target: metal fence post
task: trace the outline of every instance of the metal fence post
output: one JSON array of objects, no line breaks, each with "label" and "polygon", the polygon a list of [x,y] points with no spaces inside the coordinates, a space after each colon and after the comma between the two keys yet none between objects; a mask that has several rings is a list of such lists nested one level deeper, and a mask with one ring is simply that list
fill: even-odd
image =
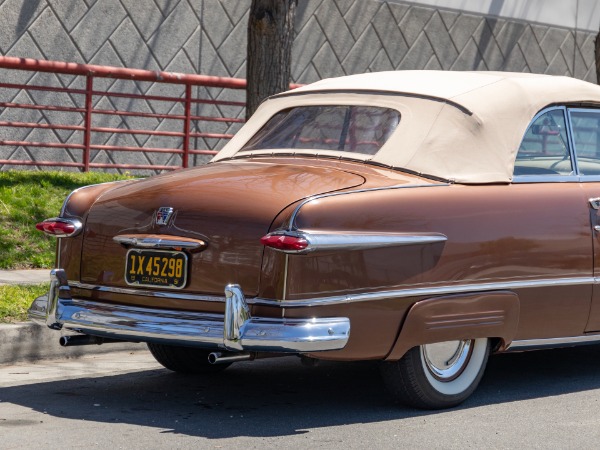
[{"label": "metal fence post", "polygon": [[186,84],[185,97],[185,114],[184,125],[183,134],[184,132],[183,143],[182,166],[184,168],[189,167],[190,135],[191,113],[192,88],[192,84]]},{"label": "metal fence post", "polygon": [[91,132],[92,118],[93,98],[93,76],[88,74],[86,77],[86,95],[85,100],[84,139],[83,161],[84,167],[84,172],[88,172],[90,168],[90,154]]}]

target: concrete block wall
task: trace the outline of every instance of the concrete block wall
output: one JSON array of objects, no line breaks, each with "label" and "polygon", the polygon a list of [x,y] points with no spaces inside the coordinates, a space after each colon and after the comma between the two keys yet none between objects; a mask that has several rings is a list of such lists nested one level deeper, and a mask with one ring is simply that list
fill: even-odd
[{"label": "concrete block wall", "polygon": [[[308,83],[322,78],[370,71],[416,69],[469,70],[506,70],[567,75],[595,82],[594,30],[561,26],[555,23],[539,23],[477,11],[466,11],[449,7],[464,2],[447,0],[441,8],[432,0],[416,2],[369,0],[299,0],[292,72],[293,82]],[[0,53],[4,55],[220,76],[245,77],[247,17],[250,1],[228,0],[2,0],[0,9],[3,25],[0,29]],[[81,143],[81,136],[78,132],[0,128],[0,139]],[[59,155],[68,161],[78,159],[81,151],[1,146],[0,159],[52,160]],[[93,152],[93,162],[179,164],[179,157],[161,154],[111,153]],[[70,76],[1,71],[0,75],[5,82],[47,82],[60,87],[83,87],[83,79]],[[97,117],[94,125],[179,131],[180,125],[167,120],[104,117]],[[182,95],[181,88],[152,84],[103,80],[94,87],[111,91],[135,91],[158,95]],[[77,122],[83,119],[75,113],[19,112],[0,109],[0,120],[19,120],[27,122]],[[161,147],[173,145],[172,138],[143,136],[97,135],[94,142],[112,145]],[[110,97],[95,98],[101,108],[133,108],[148,112],[175,111],[179,108],[155,101],[142,102]],[[27,93],[0,88],[0,101],[45,104],[64,99],[64,94]],[[244,92],[201,88],[196,95],[229,100],[244,101]],[[223,141],[197,138],[193,144],[198,149],[219,149]],[[239,125],[213,124],[200,130],[210,132],[235,132]],[[243,108],[220,108],[225,115],[243,117]],[[83,96],[70,95],[66,100],[69,105],[82,106]],[[205,114],[216,106],[198,106],[194,113]],[[206,161],[207,157],[195,157],[196,165]]]},{"label": "concrete block wall", "polygon": [[[509,18],[500,17],[397,1],[393,2],[346,0],[310,0],[300,4],[296,27],[298,33],[294,44],[293,75],[298,82],[307,82],[326,77],[371,71],[419,69],[460,70],[493,70],[544,73],[571,76],[596,83],[594,48],[594,40],[598,31],[579,30]],[[446,4],[463,4],[466,2],[446,1]]]}]

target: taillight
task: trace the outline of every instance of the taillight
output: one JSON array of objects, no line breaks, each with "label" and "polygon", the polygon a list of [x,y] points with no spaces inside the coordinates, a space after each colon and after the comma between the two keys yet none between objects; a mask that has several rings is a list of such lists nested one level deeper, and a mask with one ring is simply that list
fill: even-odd
[{"label": "taillight", "polygon": [[60,237],[69,237],[75,235],[81,231],[82,225],[80,221],[73,219],[52,218],[36,224],[37,229],[49,235]]},{"label": "taillight", "polygon": [[310,243],[306,239],[300,236],[281,234],[267,234],[260,240],[263,245],[278,250],[286,252],[299,252],[306,249]]}]

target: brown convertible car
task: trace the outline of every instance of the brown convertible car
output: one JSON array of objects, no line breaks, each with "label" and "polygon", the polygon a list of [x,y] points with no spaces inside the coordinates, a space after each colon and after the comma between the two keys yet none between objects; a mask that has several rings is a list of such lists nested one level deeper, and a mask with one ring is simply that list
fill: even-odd
[{"label": "brown convertible car", "polygon": [[61,338],[62,345],[82,345],[122,340],[147,342],[154,357],[167,368],[182,372],[213,372],[236,362],[265,356],[296,354],[306,359],[349,360],[379,360],[385,384],[400,402],[422,408],[443,408],[459,404],[477,388],[490,353],[600,342],[600,219],[600,87],[575,79],[540,75],[485,72],[404,71],[367,74],[325,80],[270,98],[216,157],[205,166],[145,179],[91,186],[73,191],[58,216],[38,224],[38,229],[59,238],[50,292],[32,303],[29,318],[48,327],[78,332]]}]

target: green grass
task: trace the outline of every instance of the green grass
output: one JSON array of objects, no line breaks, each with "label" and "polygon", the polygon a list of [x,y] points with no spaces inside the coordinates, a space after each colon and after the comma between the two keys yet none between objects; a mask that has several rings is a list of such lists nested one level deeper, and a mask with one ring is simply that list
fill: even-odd
[{"label": "green grass", "polygon": [[64,200],[70,192],[81,186],[131,178],[130,176],[91,172],[87,173],[35,171],[9,171],[0,173],[0,269],[51,268],[54,262],[55,239],[47,236],[35,229],[35,224],[47,218],[57,216]]},{"label": "green grass", "polygon": [[0,286],[0,323],[8,323],[24,321],[27,319],[27,310],[34,299],[48,292],[49,287],[49,283],[35,285],[10,285]]}]

